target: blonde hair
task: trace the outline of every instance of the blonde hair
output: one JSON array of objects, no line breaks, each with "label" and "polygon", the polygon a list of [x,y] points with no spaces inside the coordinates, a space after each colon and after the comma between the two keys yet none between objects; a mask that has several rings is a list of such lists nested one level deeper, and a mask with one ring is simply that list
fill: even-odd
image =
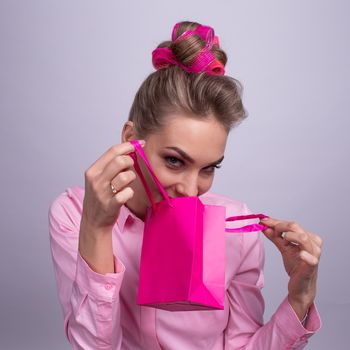
[{"label": "blonde hair", "polygon": [[[241,97],[243,88],[240,82],[232,77],[225,75],[211,75],[204,72],[200,73],[188,73],[176,64],[153,72],[143,81],[136,94],[130,110],[128,120],[133,121],[138,138],[143,138],[165,126],[167,114],[184,114],[194,118],[206,118],[212,114],[223,126],[227,132],[240,123],[247,115],[242,103]],[[172,50],[176,59],[186,65],[191,64],[206,43],[199,35],[192,35],[175,43],[171,41],[162,42],[158,47],[167,47]],[[227,62],[227,55],[219,46],[213,45],[211,51],[220,62],[225,66]],[[176,38],[187,30],[196,28],[200,23],[195,22],[183,21],[176,32]]]}]

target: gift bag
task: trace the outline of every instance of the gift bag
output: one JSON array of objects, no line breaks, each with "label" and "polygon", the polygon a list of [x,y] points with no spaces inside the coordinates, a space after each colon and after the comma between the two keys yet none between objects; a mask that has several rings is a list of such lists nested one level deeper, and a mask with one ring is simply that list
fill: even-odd
[{"label": "gift bag", "polygon": [[[226,218],[226,210],[225,206],[203,204],[200,199],[196,196],[170,198],[156,176],[142,148],[136,139],[130,142],[135,146],[136,151],[130,154],[134,160],[134,167],[142,182],[151,203],[145,217],[138,286],[138,304],[174,311],[220,309],[224,309],[225,285],[225,232],[248,232],[257,231],[267,228],[259,224],[252,224],[244,227],[226,229],[226,221],[231,221],[267,217],[262,214],[255,214]],[[164,200],[155,203],[151,192],[139,166],[136,152],[145,163]]]}]

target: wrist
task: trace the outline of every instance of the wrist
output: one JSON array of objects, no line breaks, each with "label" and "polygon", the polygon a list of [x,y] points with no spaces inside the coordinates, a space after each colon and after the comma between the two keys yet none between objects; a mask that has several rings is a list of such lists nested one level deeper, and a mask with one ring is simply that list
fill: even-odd
[{"label": "wrist", "polygon": [[288,296],[288,301],[289,303],[292,307],[298,317],[300,321],[304,320],[308,313],[309,309],[313,302],[313,299],[308,298],[302,299],[299,298],[297,299],[294,298],[289,295]]},{"label": "wrist", "polygon": [[89,239],[97,241],[106,239],[106,235],[107,236],[111,235],[113,227],[114,226],[96,226],[90,223],[86,219],[82,218],[80,225],[80,237],[84,237],[85,239],[89,236]]},{"label": "wrist", "polygon": [[112,228],[101,228],[91,227],[83,223],[80,227],[78,250],[81,256],[86,262],[90,267],[93,270],[98,273],[105,274],[110,272],[114,273],[115,271],[112,242]]}]

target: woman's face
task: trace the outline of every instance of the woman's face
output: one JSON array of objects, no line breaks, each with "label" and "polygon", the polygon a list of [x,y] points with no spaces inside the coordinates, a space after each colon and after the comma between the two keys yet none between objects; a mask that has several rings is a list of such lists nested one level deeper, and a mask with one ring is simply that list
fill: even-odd
[{"label": "woman's face", "polygon": [[[168,117],[166,126],[157,132],[150,135],[146,138],[146,142],[144,150],[155,173],[170,197],[189,196],[198,196],[208,191],[211,187],[216,169],[223,160],[227,137],[227,133],[223,126],[212,116],[208,118],[200,120],[181,115],[173,115]],[[139,161],[144,174],[153,194],[155,201],[157,202],[163,199],[153,180],[142,160]]]}]

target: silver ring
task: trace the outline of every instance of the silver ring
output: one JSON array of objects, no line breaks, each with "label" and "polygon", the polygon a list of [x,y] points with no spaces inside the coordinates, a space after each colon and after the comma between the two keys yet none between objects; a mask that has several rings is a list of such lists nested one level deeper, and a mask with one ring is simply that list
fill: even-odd
[{"label": "silver ring", "polygon": [[114,195],[115,193],[116,195],[117,191],[113,184],[111,182],[110,185],[111,189]]}]

